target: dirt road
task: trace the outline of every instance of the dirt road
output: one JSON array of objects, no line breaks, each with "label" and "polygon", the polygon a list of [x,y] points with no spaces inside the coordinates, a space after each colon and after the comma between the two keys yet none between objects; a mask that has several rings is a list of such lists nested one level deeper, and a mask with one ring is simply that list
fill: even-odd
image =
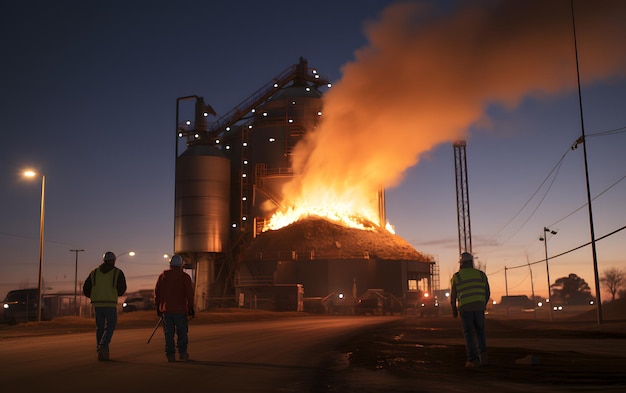
[{"label": "dirt road", "polygon": [[[383,326],[349,334],[320,359],[324,361],[315,368],[314,384],[306,387],[301,385],[299,391],[319,393],[353,393],[408,392],[427,393],[464,392],[626,392],[626,319],[619,314],[620,319],[607,321],[599,326],[592,315],[586,318],[568,317],[550,322],[546,319],[510,319],[489,315],[487,319],[487,336],[490,365],[472,370],[464,367],[465,349],[459,321],[448,315],[430,318],[410,317],[389,319],[390,323]],[[0,341],[17,337],[46,336],[52,335],[61,338],[65,335],[93,331],[93,321],[84,319],[60,319],[42,323],[31,323],[12,327],[0,326]],[[198,325],[251,320],[293,318],[301,315],[253,313],[200,313],[192,325]],[[156,319],[153,313],[136,312],[121,316],[120,328],[143,328],[150,333]],[[156,362],[163,363],[163,358],[159,356]]]},{"label": "dirt road", "polygon": [[474,392],[626,392],[626,322],[607,324],[600,327],[591,321],[575,323],[570,321],[546,322],[527,320],[502,320],[487,318],[487,330],[489,366],[469,370],[464,367],[465,349],[459,321],[450,317],[424,318],[406,318],[393,325],[371,331],[337,347],[324,369],[320,392]]}]

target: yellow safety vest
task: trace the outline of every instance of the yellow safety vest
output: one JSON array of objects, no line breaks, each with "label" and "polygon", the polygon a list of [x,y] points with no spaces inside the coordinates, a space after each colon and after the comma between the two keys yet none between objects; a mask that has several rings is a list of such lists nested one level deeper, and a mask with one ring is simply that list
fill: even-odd
[{"label": "yellow safety vest", "polygon": [[456,284],[458,303],[460,308],[469,303],[479,302],[484,305],[487,301],[486,296],[486,287],[487,279],[483,271],[472,268],[463,268],[453,275],[452,282],[452,287]]},{"label": "yellow safety vest", "polygon": [[105,274],[98,268],[94,269],[90,274],[90,278],[92,286],[90,299],[93,306],[96,307],[117,307],[118,296],[117,285],[120,270],[115,267]]}]

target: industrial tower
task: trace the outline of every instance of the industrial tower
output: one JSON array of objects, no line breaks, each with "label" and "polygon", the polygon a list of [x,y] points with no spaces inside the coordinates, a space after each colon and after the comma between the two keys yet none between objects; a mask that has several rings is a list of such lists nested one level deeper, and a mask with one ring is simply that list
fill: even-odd
[{"label": "industrial tower", "polygon": [[455,164],[456,194],[458,231],[458,237],[459,255],[464,252],[472,253],[471,230],[468,186],[466,152],[466,141],[458,141],[453,143],[454,150]]},{"label": "industrial tower", "polygon": [[[176,139],[174,229],[174,252],[182,256],[185,268],[193,270],[195,285],[195,310],[200,311],[214,307],[229,306],[282,309],[283,300],[298,311],[304,304],[304,292],[313,303],[340,293],[363,293],[370,289],[379,289],[400,299],[409,291],[409,283],[427,280],[431,291],[432,258],[417,251],[402,239],[385,231],[361,231],[314,219],[302,220],[295,226],[263,232],[264,226],[285,199],[284,186],[293,179],[292,156],[296,146],[306,134],[315,130],[323,115],[322,95],[331,83],[307,65],[306,59],[300,57],[300,62],[284,70],[226,114],[217,117],[215,111],[198,96],[179,97],[176,101]],[[385,195],[383,187],[378,192],[380,226],[385,227]],[[195,101],[195,107],[190,103],[182,108],[192,120],[180,122],[179,105],[186,100]],[[365,236],[369,239],[363,243],[354,240]],[[209,122],[209,115],[216,117]]]},{"label": "industrial tower", "polygon": [[[230,111],[209,123],[208,117],[217,115],[210,105],[205,104],[203,97],[193,95],[176,99],[176,161],[174,239],[174,252],[183,256],[186,268],[194,269],[196,288],[196,310],[201,311],[208,308],[212,299],[218,299],[233,293],[238,266],[236,260],[242,249],[246,248],[257,228],[257,223],[262,219],[264,203],[278,205],[283,184],[292,176],[290,169],[290,156],[294,147],[308,129],[313,129],[321,114],[321,88],[330,85],[329,81],[318,74],[303,57],[300,62],[284,70]],[[180,102],[195,99],[194,121],[180,122],[179,113]]]}]

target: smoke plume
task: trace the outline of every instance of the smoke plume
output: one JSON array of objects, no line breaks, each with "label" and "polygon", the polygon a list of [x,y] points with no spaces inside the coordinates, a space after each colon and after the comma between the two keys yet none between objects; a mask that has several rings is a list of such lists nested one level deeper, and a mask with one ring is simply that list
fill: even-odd
[{"label": "smoke plume", "polygon": [[[467,138],[470,127],[486,120],[486,108],[494,104],[514,108],[526,97],[562,94],[574,91],[577,85],[572,16],[570,0],[480,1],[460,2],[460,8],[453,10],[436,9],[433,2],[406,2],[393,5],[384,10],[379,20],[366,24],[365,31],[369,44],[355,52],[354,60],[342,67],[342,77],[324,96],[323,122],[296,146],[293,162],[296,178],[285,188],[286,206],[325,206],[339,202],[356,214],[377,221],[376,191],[382,186],[392,187],[400,183],[404,172],[418,163],[421,155],[439,145]],[[574,1],[581,77],[583,83],[623,77],[626,69],[626,1]]]}]

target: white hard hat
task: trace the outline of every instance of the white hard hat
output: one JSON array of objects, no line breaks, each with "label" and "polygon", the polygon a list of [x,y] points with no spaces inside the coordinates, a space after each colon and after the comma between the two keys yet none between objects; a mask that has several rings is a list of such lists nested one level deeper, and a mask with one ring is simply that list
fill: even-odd
[{"label": "white hard hat", "polygon": [[183,266],[183,260],[181,256],[177,254],[174,254],[171,258],[170,262],[170,266],[176,266],[178,267]]}]

